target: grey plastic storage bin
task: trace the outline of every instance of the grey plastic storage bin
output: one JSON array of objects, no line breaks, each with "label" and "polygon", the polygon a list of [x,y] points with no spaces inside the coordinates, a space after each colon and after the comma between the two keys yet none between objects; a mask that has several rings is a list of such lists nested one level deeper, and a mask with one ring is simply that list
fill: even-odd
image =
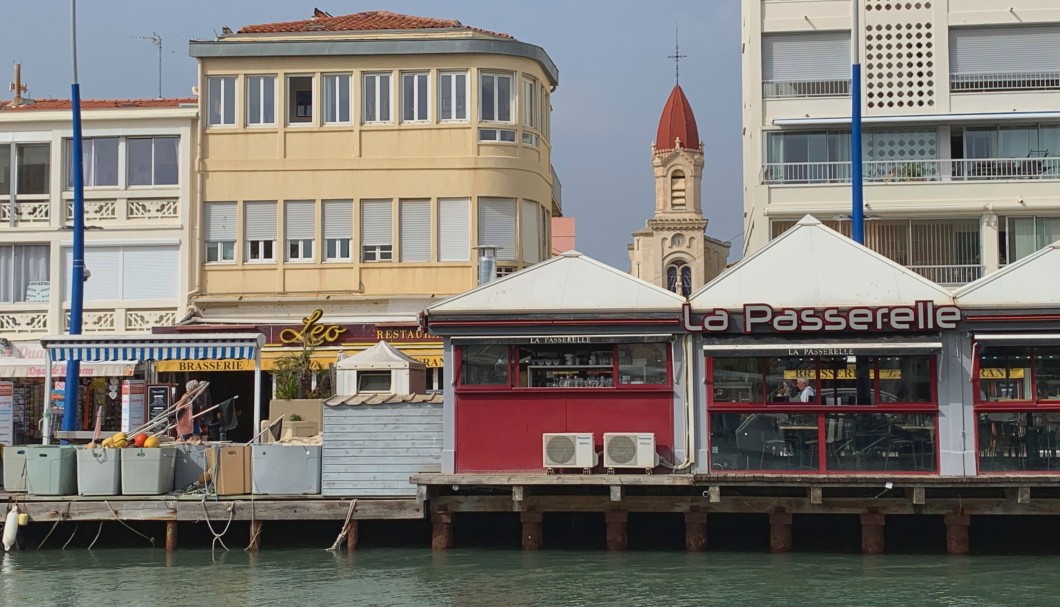
[{"label": "grey plastic storage bin", "polygon": [[198,481],[207,469],[206,457],[205,453],[208,446],[204,444],[177,444],[176,448],[174,480],[174,490],[181,491]]},{"label": "grey plastic storage bin", "polygon": [[26,447],[26,489],[28,493],[35,495],[74,495],[76,491],[76,448],[68,445],[34,445]]},{"label": "grey plastic storage bin", "polygon": [[260,495],[294,495],[319,494],[321,490],[321,446],[285,445],[273,444],[271,445],[253,445],[251,470],[253,493]]},{"label": "grey plastic storage bin", "polygon": [[124,450],[121,459],[121,486],[123,495],[160,495],[168,493],[173,489],[176,449],[170,446],[155,448],[129,448]]},{"label": "grey plastic storage bin", "polygon": [[121,449],[110,449],[96,448],[94,449],[77,449],[77,480],[78,494],[84,496],[112,496],[121,494]]},{"label": "grey plastic storage bin", "polygon": [[5,447],[3,453],[3,481],[4,491],[12,493],[26,491],[26,446],[14,446],[12,447]]}]

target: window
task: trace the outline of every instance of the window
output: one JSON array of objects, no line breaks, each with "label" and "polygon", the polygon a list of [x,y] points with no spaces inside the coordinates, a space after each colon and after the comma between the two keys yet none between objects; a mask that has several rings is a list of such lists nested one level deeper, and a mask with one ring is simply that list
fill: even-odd
[{"label": "window", "polygon": [[467,72],[444,72],[439,75],[440,83],[439,90],[440,104],[440,117],[442,121],[462,121],[467,120],[467,98],[468,94],[467,85],[468,77]]},{"label": "window", "polygon": [[390,392],[392,384],[392,371],[357,371],[358,392]]},{"label": "window", "polygon": [[523,85],[522,105],[523,111],[523,125],[527,127],[534,128],[538,128],[538,111],[537,84],[535,80],[531,79],[523,79],[522,83]]},{"label": "window", "polygon": [[361,202],[361,246],[362,250],[361,261],[366,262],[377,262],[392,261],[393,257],[392,229],[393,207],[391,200],[371,200]]},{"label": "window", "polygon": [[509,347],[505,345],[460,346],[460,384],[467,386],[476,385],[509,386]]},{"label": "window", "polygon": [[154,137],[152,138],[128,138],[126,144],[128,161],[127,170],[127,178],[130,186],[140,186],[177,185],[179,181],[179,137]]},{"label": "window", "polygon": [[516,142],[515,134],[517,133],[514,130],[502,129],[479,129],[479,137],[480,141]]},{"label": "window", "polygon": [[[24,195],[45,195],[49,193],[50,144],[16,144],[17,164],[17,194]],[[7,156],[0,165],[0,167],[10,164],[9,148],[0,153],[0,155]],[[1,193],[6,195],[10,193],[10,181],[5,181],[5,186]],[[9,167],[5,174],[10,171]]]},{"label": "window", "polygon": [[850,95],[850,31],[829,31],[825,32],[774,33],[762,35],[762,60],[763,98],[800,97],[843,96]]},{"label": "window", "polygon": [[429,121],[428,73],[423,72],[415,73],[401,73],[402,117],[403,122]]},{"label": "window", "polygon": [[[108,138],[85,138],[82,142],[82,151],[83,183],[85,187],[116,187],[118,183],[118,156],[119,148],[117,136]],[[67,188],[73,187],[73,174],[74,170],[72,140],[65,140],[67,156]],[[21,178],[20,174],[20,190],[22,189]]]},{"label": "window", "polygon": [[205,258],[207,263],[224,262],[231,262],[235,260],[236,222],[236,202],[206,202],[204,206],[203,216],[204,228],[204,238],[206,245]]},{"label": "window", "polygon": [[670,179],[671,197],[671,208],[675,210],[682,210],[686,208],[686,181],[684,172],[680,170],[675,170],[671,175]]},{"label": "window", "polygon": [[438,203],[438,260],[442,262],[459,262],[470,261],[470,201],[466,199],[440,199]]},{"label": "window", "polygon": [[369,73],[364,75],[362,95],[363,99],[363,121],[367,123],[380,122],[387,122],[391,120],[390,113],[391,73]]},{"label": "window", "polygon": [[246,260],[250,262],[265,262],[274,260],[274,249],[277,231],[276,203],[272,201],[256,201],[245,203],[244,216],[244,236],[247,246]]},{"label": "window", "polygon": [[480,93],[479,98],[480,110],[480,117],[481,121],[500,122],[512,122],[511,107],[512,96],[511,88],[512,76],[508,74],[482,73],[480,77]]},{"label": "window", "polygon": [[522,132],[522,144],[536,147],[539,141],[539,137],[537,134],[529,132]]},{"label": "window", "polygon": [[1060,239],[1060,217],[1035,217],[1010,217],[1004,218],[1001,245],[1001,260],[1003,264],[1012,263],[1027,256]]},{"label": "window", "polygon": [[287,102],[288,106],[287,115],[288,124],[311,124],[313,120],[313,76],[288,76],[287,81]]},{"label": "window", "polygon": [[537,202],[524,199],[521,203],[520,230],[520,240],[522,260],[527,263],[536,263],[541,261],[541,241],[538,230],[540,224],[539,215],[542,209]]},{"label": "window", "polygon": [[517,257],[516,240],[516,203],[515,199],[493,198],[480,198],[478,202],[478,246],[486,245],[498,247],[497,256],[498,261],[515,261]]},{"label": "window", "polygon": [[236,79],[232,76],[224,76],[220,77],[211,77],[207,78],[208,100],[208,124],[214,126],[235,124],[235,97]]},{"label": "window", "polygon": [[25,302],[43,303],[49,301],[50,287],[50,245],[0,245],[0,303]]},{"label": "window", "polygon": [[246,80],[247,116],[247,125],[275,125],[275,76],[248,76]]},{"label": "window", "polygon": [[353,225],[353,200],[325,200],[323,204],[323,234],[325,241],[325,261],[350,261]]},{"label": "window", "polygon": [[625,390],[656,389],[672,386],[670,344],[663,342],[638,343],[525,344],[513,345],[468,345],[460,347],[460,386],[501,386],[513,388],[613,389],[617,387]]},{"label": "window", "polygon": [[666,269],[667,289],[682,296],[687,297],[692,293],[692,279],[691,268],[684,261],[678,260],[668,265]]},{"label": "window", "polygon": [[284,226],[288,261],[312,261],[314,257],[315,227],[315,201],[286,201],[284,207]]},{"label": "window", "polygon": [[[175,300],[178,295],[178,283],[172,278],[179,273],[179,247],[175,245],[88,246],[85,250],[85,264],[92,274],[84,284],[84,300],[89,301],[113,301],[117,300],[138,301]],[[63,301],[69,301],[69,288],[72,269],[72,249],[63,248]]]},{"label": "window", "polygon": [[949,33],[950,79],[952,92],[1055,90],[1060,89],[1060,74],[1055,61],[1048,58],[1056,56],[1057,40],[1060,40],[1060,24],[1019,24],[961,28],[950,28]]},{"label": "window", "polygon": [[11,183],[11,144],[0,145],[0,196],[6,196],[10,195]]},{"label": "window", "polygon": [[399,205],[400,235],[400,260],[404,262],[429,262],[431,223],[431,217],[430,210],[431,204],[429,200],[400,200]]},{"label": "window", "polygon": [[643,343],[641,344],[621,344],[617,346],[619,385],[668,385],[669,379],[668,345],[663,343]]},{"label": "window", "polygon": [[325,110],[324,123],[329,124],[343,124],[350,123],[350,90],[351,76],[347,74],[324,75],[325,101]]}]

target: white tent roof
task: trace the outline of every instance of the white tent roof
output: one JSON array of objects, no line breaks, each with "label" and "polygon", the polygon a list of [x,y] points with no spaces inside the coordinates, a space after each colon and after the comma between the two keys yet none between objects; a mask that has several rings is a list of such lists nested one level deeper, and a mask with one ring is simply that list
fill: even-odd
[{"label": "white tent roof", "polygon": [[354,355],[339,360],[336,364],[336,369],[353,369],[358,370],[381,369],[397,369],[424,368],[424,364],[406,355],[393,347],[385,341],[380,341],[371,347]]},{"label": "white tent roof", "polygon": [[955,292],[956,303],[961,306],[974,307],[1019,307],[1060,306],[1060,240],[998,271],[966,285]]},{"label": "white tent roof", "polygon": [[495,313],[576,312],[678,312],[685,300],[676,294],[597,261],[576,251],[568,251],[524,270],[453,297],[428,308],[429,313],[453,314],[491,312]]},{"label": "white tent roof", "polygon": [[952,296],[949,291],[914,272],[829,228],[808,214],[793,227],[752,255],[744,259],[694,293],[690,299],[694,310],[723,309],[738,309],[749,303],[764,303],[779,308],[906,305],[918,301],[952,304]]}]

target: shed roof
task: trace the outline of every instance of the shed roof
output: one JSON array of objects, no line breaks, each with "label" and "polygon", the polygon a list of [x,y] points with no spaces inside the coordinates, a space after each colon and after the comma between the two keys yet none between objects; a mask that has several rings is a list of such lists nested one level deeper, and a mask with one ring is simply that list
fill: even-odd
[{"label": "shed roof", "polygon": [[957,304],[964,307],[1060,307],[1060,241],[1057,241],[1026,257],[1005,267],[999,271],[983,277],[957,290],[954,296]]},{"label": "shed roof", "polygon": [[780,308],[843,306],[882,306],[907,304],[917,301],[931,301],[942,304],[952,304],[952,293],[945,288],[827,227],[808,214],[793,227],[752,255],[743,259],[692,295],[690,300],[694,310],[723,309],[737,309],[748,303],[765,303]]},{"label": "shed roof", "polygon": [[379,341],[374,345],[360,352],[342,359],[336,363],[336,369],[344,370],[353,369],[359,370],[380,369],[394,369],[425,368],[424,363],[410,357],[395,348],[385,341]]},{"label": "shed roof", "polygon": [[550,313],[651,312],[678,312],[685,301],[683,297],[621,271],[575,251],[569,251],[506,277],[455,296],[428,308],[428,315],[453,315],[479,313],[505,314]]},{"label": "shed roof", "polygon": [[323,402],[328,406],[336,406],[347,405],[351,406],[397,404],[442,404],[444,400],[443,394],[404,394],[382,393],[363,393],[361,394],[344,396],[342,395],[330,397]]}]

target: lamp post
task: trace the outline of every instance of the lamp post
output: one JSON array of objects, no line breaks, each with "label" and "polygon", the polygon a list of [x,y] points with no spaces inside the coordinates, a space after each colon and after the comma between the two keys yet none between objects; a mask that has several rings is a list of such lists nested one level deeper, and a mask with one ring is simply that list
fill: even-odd
[{"label": "lamp post", "polygon": [[852,199],[852,239],[859,244],[864,244],[864,216],[863,193],[861,81],[859,7],[859,0],[852,0],[851,57],[852,62],[851,71],[851,154],[852,173],[851,177]]}]

